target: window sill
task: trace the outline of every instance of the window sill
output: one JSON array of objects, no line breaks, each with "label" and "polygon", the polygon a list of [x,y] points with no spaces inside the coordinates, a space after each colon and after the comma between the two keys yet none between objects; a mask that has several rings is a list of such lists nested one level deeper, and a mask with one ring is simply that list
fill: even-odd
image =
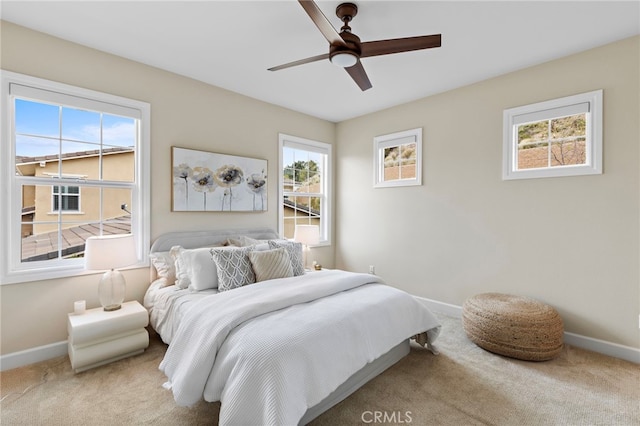
[{"label": "window sill", "polygon": [[[101,274],[104,271],[85,270],[83,262],[79,265],[69,266],[63,266],[59,268],[55,268],[49,267],[46,271],[28,270],[15,271],[0,278],[0,286],[24,283],[28,282],[54,280],[55,279],[80,277],[80,276]],[[146,260],[133,265],[122,268],[117,268],[121,271],[124,271],[133,269],[148,268],[150,263]]]},{"label": "window sill", "polygon": [[[82,211],[62,211],[61,214],[64,215],[83,215],[86,213]],[[47,212],[47,215],[53,216],[54,215],[58,216],[57,215],[61,212],[55,211],[49,211],[51,212]]]}]

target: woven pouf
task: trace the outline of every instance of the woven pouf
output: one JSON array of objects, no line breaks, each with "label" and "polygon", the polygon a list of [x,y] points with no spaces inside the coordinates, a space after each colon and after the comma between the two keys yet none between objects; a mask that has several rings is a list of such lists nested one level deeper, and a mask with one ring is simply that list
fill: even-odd
[{"label": "woven pouf", "polygon": [[471,297],[464,302],[462,320],[463,327],[469,339],[482,348],[501,355],[528,361],[542,361],[552,359],[561,352],[563,345],[563,323],[561,317],[554,308],[539,301],[525,297],[496,293],[485,293]]}]

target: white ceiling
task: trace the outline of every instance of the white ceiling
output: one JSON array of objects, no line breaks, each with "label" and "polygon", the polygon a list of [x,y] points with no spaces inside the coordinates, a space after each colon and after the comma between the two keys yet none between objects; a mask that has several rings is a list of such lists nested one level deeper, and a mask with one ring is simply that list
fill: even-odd
[{"label": "white ceiling", "polygon": [[[362,59],[363,64],[373,85],[372,89],[362,92],[345,72],[328,61],[322,61],[274,72],[266,71],[269,67],[328,52],[328,44],[297,1],[170,1],[107,2],[1,1],[0,15],[2,19],[87,46],[170,71],[258,99],[335,122],[393,106],[622,39],[640,33],[640,1],[584,1],[355,1],[360,11],[351,23],[352,31],[365,41],[442,33],[442,48]],[[318,5],[337,30],[342,26],[334,10],[341,1],[317,1]]]}]

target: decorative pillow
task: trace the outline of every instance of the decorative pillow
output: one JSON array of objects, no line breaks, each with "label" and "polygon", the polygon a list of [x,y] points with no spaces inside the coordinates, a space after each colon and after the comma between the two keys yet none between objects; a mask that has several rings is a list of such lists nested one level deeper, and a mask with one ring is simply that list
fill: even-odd
[{"label": "decorative pillow", "polygon": [[291,260],[291,264],[294,276],[298,276],[306,274],[305,273],[302,248],[302,244],[298,242],[289,241],[285,240],[269,240],[268,244],[271,249],[280,248],[285,248]]},{"label": "decorative pillow", "polygon": [[248,256],[252,266],[257,282],[279,278],[293,277],[293,272],[290,257],[285,248],[278,248],[278,249],[262,251],[252,251],[248,253]]},{"label": "decorative pillow", "polygon": [[175,262],[169,251],[165,252],[159,252],[151,253],[149,257],[154,268],[156,269],[158,278],[163,278],[165,284],[163,287],[175,284],[176,278]]},{"label": "decorative pillow", "polygon": [[176,284],[180,289],[188,288],[192,291],[199,291],[218,287],[218,279],[216,266],[211,257],[210,253],[211,247],[192,249],[185,249],[180,246],[173,246],[171,252],[175,259],[176,271]]},{"label": "decorative pillow", "polygon": [[240,287],[248,284],[255,283],[255,276],[247,253],[252,252],[252,247],[226,247],[224,248],[216,248],[210,249],[210,254],[217,268],[218,284],[219,291],[225,291]]},{"label": "decorative pillow", "polygon": [[268,244],[268,240],[260,240],[249,237],[243,235],[236,238],[231,238],[227,239],[226,244],[227,246],[244,247],[252,246],[255,250],[268,250],[269,248]]},{"label": "decorative pillow", "polygon": [[253,246],[258,245],[262,243],[267,243],[267,240],[260,240],[245,236],[240,236],[240,241],[243,247],[246,246]]},{"label": "decorative pillow", "polygon": [[223,245],[227,247],[242,247],[242,243],[239,238],[228,238]]}]

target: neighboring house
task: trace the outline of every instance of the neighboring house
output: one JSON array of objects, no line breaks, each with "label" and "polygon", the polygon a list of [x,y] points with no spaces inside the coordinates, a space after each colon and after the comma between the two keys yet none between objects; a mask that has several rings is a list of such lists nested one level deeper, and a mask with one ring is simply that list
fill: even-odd
[{"label": "neighboring house", "polygon": [[[102,221],[114,220],[111,225],[107,224],[102,233],[107,234],[129,232],[130,228],[129,215],[126,210],[131,198],[130,189],[106,189],[101,192],[99,188],[82,186],[82,181],[99,180],[99,150],[64,153],[61,159],[56,155],[32,157],[19,157],[15,172],[23,176],[45,176],[50,177],[59,175],[58,168],[61,163],[60,185],[44,185],[23,187],[22,210],[23,223],[21,229],[23,261],[45,260],[57,256],[58,238],[58,221],[61,221],[62,234],[63,256],[71,256],[83,252],[85,239],[93,235],[100,235],[98,223],[102,217]],[[111,148],[103,150],[103,180],[130,181],[134,179],[133,172],[134,152],[125,148]],[[118,228],[119,232],[115,229],[109,230],[110,226]]]},{"label": "neighboring house", "polygon": [[[313,200],[309,200],[309,197],[301,196],[299,197],[285,196],[284,202],[284,238],[293,238],[296,224],[301,224],[320,225],[320,211],[314,204]],[[307,193],[315,193],[319,192],[319,184],[311,184],[306,182],[297,186],[293,180],[285,180],[284,185],[284,191],[300,192]]]}]

